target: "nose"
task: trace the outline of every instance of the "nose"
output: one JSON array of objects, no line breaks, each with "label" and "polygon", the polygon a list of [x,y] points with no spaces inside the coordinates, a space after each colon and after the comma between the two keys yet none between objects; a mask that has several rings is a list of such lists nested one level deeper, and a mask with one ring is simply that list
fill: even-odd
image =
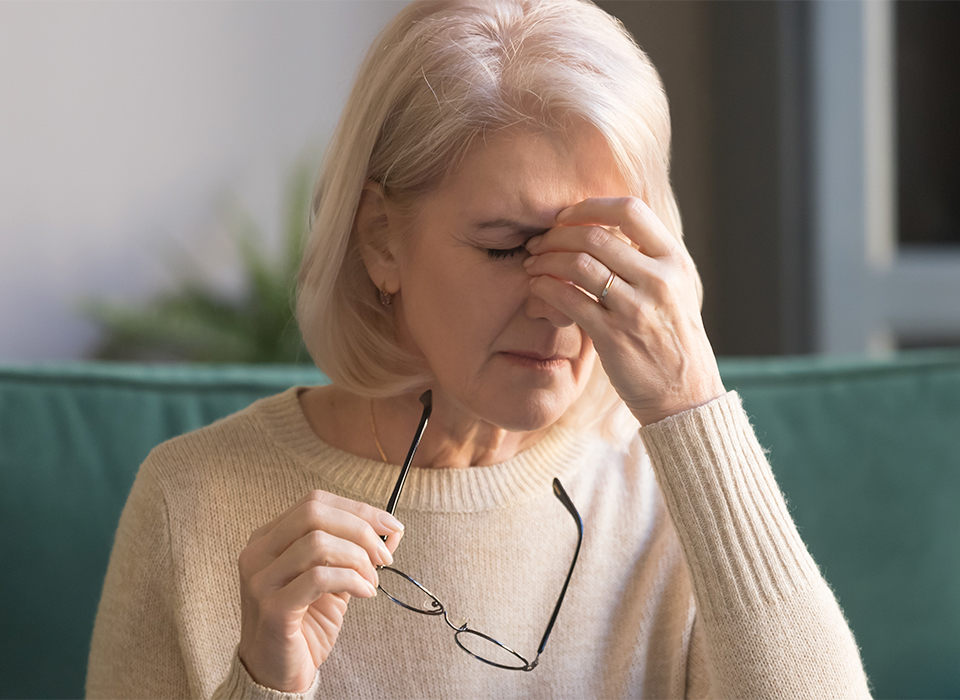
[{"label": "nose", "polygon": [[524,309],[527,316],[532,319],[544,319],[550,322],[554,326],[558,328],[569,327],[575,322],[566,315],[542,299],[528,292],[527,297],[524,303]]}]

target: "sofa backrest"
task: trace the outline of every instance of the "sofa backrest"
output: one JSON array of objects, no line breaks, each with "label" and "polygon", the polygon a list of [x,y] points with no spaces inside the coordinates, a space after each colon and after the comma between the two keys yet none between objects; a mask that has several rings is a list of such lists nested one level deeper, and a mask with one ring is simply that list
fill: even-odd
[{"label": "sofa backrest", "polygon": [[859,645],[876,698],[960,698],[960,352],[907,353],[897,359],[878,362],[810,359],[754,362],[728,361],[723,370],[726,386],[739,389],[761,442],[770,452],[769,458],[801,534],[837,596]]},{"label": "sofa backrest", "polygon": [[[805,540],[838,596],[856,635],[877,697],[960,697],[960,352],[910,354],[883,361],[800,359],[730,360],[721,363],[726,385],[740,391]],[[4,571],[0,581],[0,697],[81,697],[89,640],[116,524],[138,467],[151,448],[166,439],[207,424],[292,385],[324,383],[325,379],[317,370],[301,367],[74,364],[60,366],[0,368],[0,550]]]},{"label": "sofa backrest", "polygon": [[0,554],[4,571],[0,585],[0,698],[74,698],[83,696],[88,651],[96,610],[117,523],[138,468],[152,448],[167,439],[208,424],[261,398],[295,385],[325,382],[318,370],[295,367],[250,367],[156,366],[82,363],[70,365],[0,369]]}]

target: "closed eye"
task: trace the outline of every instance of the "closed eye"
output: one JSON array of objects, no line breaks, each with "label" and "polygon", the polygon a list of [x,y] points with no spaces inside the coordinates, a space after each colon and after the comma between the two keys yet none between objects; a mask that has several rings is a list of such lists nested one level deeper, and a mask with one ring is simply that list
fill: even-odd
[{"label": "closed eye", "polygon": [[521,245],[510,249],[487,249],[488,256],[492,259],[500,259],[511,258],[519,254],[528,252],[525,247]]}]

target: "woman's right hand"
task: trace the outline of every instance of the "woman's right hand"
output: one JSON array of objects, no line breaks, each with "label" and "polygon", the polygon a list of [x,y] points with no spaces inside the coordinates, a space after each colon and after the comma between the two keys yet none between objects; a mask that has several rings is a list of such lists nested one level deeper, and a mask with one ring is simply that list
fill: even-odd
[{"label": "woman's right hand", "polygon": [[[339,634],[350,596],[368,598],[375,596],[378,583],[376,565],[389,565],[402,535],[402,526],[392,515],[371,506],[317,490],[308,494],[288,510],[253,533],[239,557],[241,604],[241,636],[238,655],[251,677],[260,685],[286,692],[305,692],[312,683],[317,669],[327,658]],[[386,544],[379,536],[387,536]]]}]

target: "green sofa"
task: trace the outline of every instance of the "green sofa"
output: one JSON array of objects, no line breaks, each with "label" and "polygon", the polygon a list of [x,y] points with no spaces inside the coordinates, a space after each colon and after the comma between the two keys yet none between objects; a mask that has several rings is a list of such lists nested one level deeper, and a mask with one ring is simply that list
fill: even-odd
[{"label": "green sofa", "polygon": [[[721,363],[725,382],[741,393],[803,535],[843,606],[860,646],[877,697],[960,697],[960,351],[903,354],[889,360],[783,359],[728,360]],[[99,594],[118,518],[139,464],[153,446],[168,438],[199,427],[291,385],[324,382],[318,371],[303,367],[173,366],[69,364],[54,366],[0,368],[0,651],[0,698],[65,698],[82,696],[87,652]]]}]

